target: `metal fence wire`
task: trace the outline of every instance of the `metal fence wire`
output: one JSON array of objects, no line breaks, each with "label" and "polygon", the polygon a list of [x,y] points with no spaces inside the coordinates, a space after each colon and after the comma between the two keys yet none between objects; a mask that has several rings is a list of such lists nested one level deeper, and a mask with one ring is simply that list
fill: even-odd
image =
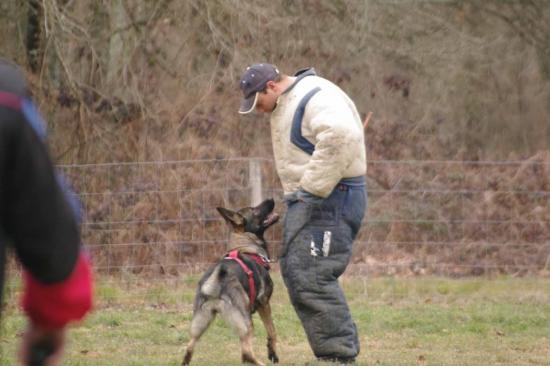
[{"label": "metal fence wire", "polygon": [[[550,270],[550,161],[370,161],[367,175],[368,207],[363,226],[356,240],[349,272],[373,275],[414,275],[433,274],[453,276],[497,274],[547,274]],[[257,158],[234,158],[219,160],[194,160],[68,165],[60,166],[82,201],[86,213],[82,229],[83,240],[91,254],[97,271],[104,273],[122,272],[161,274],[200,269],[224,254],[229,230],[215,208],[219,206],[237,209],[271,196],[275,199],[277,212],[284,216],[286,208],[282,200],[282,191],[272,160]],[[266,233],[272,257],[276,259],[281,243],[282,225],[278,224]]]}]

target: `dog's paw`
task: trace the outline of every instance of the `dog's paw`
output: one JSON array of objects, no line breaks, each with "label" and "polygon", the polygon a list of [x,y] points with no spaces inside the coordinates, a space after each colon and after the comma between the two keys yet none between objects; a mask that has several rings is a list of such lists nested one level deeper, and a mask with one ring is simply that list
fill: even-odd
[{"label": "dog's paw", "polygon": [[279,363],[279,359],[276,353],[274,352],[269,352],[268,357],[269,360],[273,363]]}]

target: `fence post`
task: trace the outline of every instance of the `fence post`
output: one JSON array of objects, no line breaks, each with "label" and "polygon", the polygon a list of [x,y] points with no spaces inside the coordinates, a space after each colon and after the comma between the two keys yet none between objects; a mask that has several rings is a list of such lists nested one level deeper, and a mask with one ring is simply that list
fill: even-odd
[{"label": "fence post", "polygon": [[250,159],[249,164],[249,186],[251,190],[251,195],[250,200],[251,206],[255,206],[262,202],[262,182],[260,161],[257,159]]}]

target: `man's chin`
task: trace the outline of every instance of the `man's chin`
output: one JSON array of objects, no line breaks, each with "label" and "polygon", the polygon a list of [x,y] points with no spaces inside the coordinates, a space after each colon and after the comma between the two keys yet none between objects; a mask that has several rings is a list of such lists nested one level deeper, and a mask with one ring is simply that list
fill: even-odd
[{"label": "man's chin", "polygon": [[273,107],[269,107],[259,106],[256,107],[256,112],[265,113],[271,113],[275,110],[276,106],[276,103]]}]

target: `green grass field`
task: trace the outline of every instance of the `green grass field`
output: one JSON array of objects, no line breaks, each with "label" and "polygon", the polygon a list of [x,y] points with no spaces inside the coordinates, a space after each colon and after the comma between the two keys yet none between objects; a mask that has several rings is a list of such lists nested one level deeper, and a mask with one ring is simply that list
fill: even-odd
[{"label": "green grass field", "polygon": [[[362,351],[358,360],[358,365],[550,365],[550,280],[541,278],[454,279],[438,278],[376,278],[367,280],[356,277],[346,277],[342,282],[360,332]],[[192,302],[198,275],[179,278],[154,278],[134,277],[100,278],[96,290],[97,296],[95,310],[82,324],[71,329],[64,365],[180,365],[188,337],[188,327],[192,312]],[[274,272],[276,288],[272,302],[275,322],[279,337],[278,350],[282,365],[301,365],[314,359],[298,320],[290,304],[279,273]],[[239,343],[233,332],[217,319],[196,348],[193,365],[240,365]],[[7,305],[4,310],[0,337],[1,365],[15,365],[15,352],[24,323],[24,319],[16,306],[18,294],[17,285],[8,287]],[[265,333],[259,317],[255,314],[255,353],[267,365]]]}]

